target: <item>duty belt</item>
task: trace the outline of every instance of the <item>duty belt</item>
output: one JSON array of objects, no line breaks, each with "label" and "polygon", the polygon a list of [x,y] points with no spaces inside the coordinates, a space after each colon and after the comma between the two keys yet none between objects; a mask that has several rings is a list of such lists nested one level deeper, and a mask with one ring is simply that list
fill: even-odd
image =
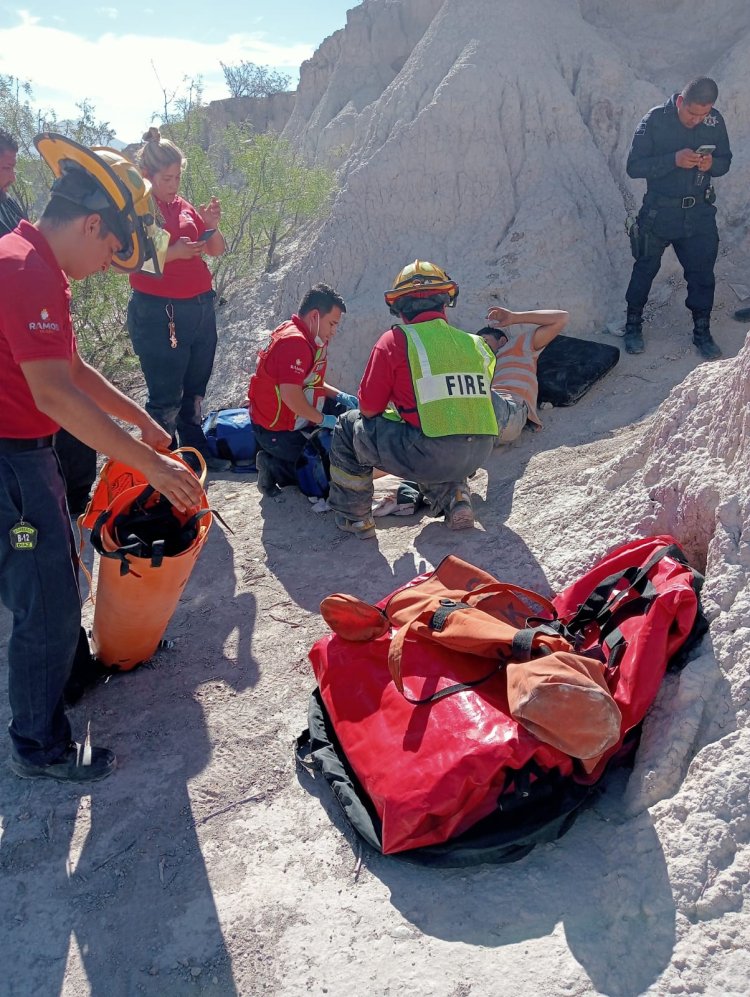
[{"label": "duty belt", "polygon": [[0,454],[5,454],[21,452],[44,448],[52,446],[54,442],[54,436],[50,435],[45,437],[33,438],[0,438]]},{"label": "duty belt", "polygon": [[704,202],[704,197],[687,196],[683,197],[670,197],[655,193],[650,193],[646,195],[645,202],[648,206],[661,207],[675,207],[684,209],[688,209],[694,207],[698,203]]},{"label": "duty belt", "polygon": [[216,295],[215,291],[211,290],[185,298],[174,298],[155,295],[133,289],[133,296],[144,301],[144,303],[155,303],[163,306],[168,303],[191,304],[201,304],[215,299]]}]

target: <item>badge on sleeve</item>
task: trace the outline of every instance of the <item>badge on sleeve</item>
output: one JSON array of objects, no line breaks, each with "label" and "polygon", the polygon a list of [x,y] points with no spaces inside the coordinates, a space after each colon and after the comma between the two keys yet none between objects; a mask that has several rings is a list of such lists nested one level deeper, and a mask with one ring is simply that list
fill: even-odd
[{"label": "badge on sleeve", "polygon": [[32,550],[37,546],[38,530],[22,519],[19,523],[12,527],[9,533],[11,545],[12,549],[20,551],[28,550]]}]

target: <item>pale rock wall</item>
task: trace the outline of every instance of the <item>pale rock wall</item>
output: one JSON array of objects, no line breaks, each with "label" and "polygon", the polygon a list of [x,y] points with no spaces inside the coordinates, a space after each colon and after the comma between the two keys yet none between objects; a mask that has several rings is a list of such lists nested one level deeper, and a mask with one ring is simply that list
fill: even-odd
[{"label": "pale rock wall", "polygon": [[280,92],[263,98],[243,97],[229,98],[211,101],[208,105],[202,140],[202,144],[207,147],[211,145],[217,135],[230,124],[248,124],[256,134],[271,131],[280,133],[287,124],[296,103],[296,94],[292,92]]},{"label": "pale rock wall", "polygon": [[302,64],[296,104],[287,127],[287,136],[295,138],[306,155],[337,165],[353,151],[361,132],[361,116],[367,114],[401,70],[442,4],[444,0],[415,0],[407,4],[390,0],[376,0],[348,11],[346,28],[336,32],[322,43],[311,59]]},{"label": "pale rock wall", "polygon": [[[571,329],[590,335],[624,314],[623,296],[632,263],[624,230],[624,217],[640,199],[644,184],[628,180],[624,165],[634,129],[642,114],[701,71],[715,74],[721,87],[720,101],[736,151],[750,146],[750,123],[744,83],[750,69],[750,5],[724,0],[698,14],[687,2],[670,2],[665,10],[643,0],[624,5],[611,0],[368,0],[348,13],[346,27],[327,39],[303,67],[295,106],[283,133],[310,158],[338,167],[340,189],[324,219],[308,228],[277,271],[248,292],[241,311],[254,317],[229,331],[227,343],[245,342],[252,355],[260,327],[272,326],[292,312],[305,288],[318,279],[333,283],[345,297],[350,309],[331,357],[331,374],[348,390],[355,390],[371,345],[390,321],[381,296],[403,264],[420,257],[440,263],[460,283],[461,295],[452,319],[461,328],[478,329],[488,306],[500,302],[512,307],[559,306],[571,311]],[[729,176],[718,181],[722,253],[748,252],[749,180],[747,161],[739,156]],[[654,293],[670,295],[679,268],[669,251]],[[713,24],[710,46],[704,41]]]},{"label": "pale rock wall", "polygon": [[[565,493],[551,471],[548,495],[533,468],[537,460],[555,466],[548,452],[535,457],[529,468],[536,485],[532,500],[520,482],[515,501],[523,514],[530,504],[551,510],[548,521],[535,532],[535,548],[551,560],[553,588],[588,567],[579,560],[583,550],[592,562],[617,542],[653,534],[670,533],[684,547],[692,563],[706,573],[702,602],[710,630],[680,673],[669,675],[646,721],[644,735],[626,794],[626,810],[632,817],[649,808],[667,862],[675,909],[684,918],[682,954],[687,973],[694,972],[720,936],[724,947],[731,948],[738,923],[730,919],[706,935],[699,925],[747,910],[750,876],[750,579],[750,336],[738,356],[715,364],[701,364],[677,387],[623,449],[614,440],[606,444],[615,457],[598,464],[595,454],[602,451],[602,443],[579,453],[582,469]],[[736,993],[729,983],[723,991],[717,981],[716,993]]]}]

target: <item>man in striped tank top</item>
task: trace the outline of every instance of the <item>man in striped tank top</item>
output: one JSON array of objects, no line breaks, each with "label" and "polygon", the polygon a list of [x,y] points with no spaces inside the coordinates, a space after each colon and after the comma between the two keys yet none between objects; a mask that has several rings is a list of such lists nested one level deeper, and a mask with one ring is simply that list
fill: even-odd
[{"label": "man in striped tank top", "polygon": [[[527,422],[537,431],[542,425],[537,412],[538,383],[537,378],[537,361],[541,352],[566,326],[568,319],[567,311],[547,309],[523,312],[515,312],[502,307],[489,308],[487,316],[488,324],[478,333],[496,356],[496,363],[492,386],[492,399],[499,430],[496,446],[517,440]],[[508,334],[504,330],[515,325],[530,325],[534,328]]]}]

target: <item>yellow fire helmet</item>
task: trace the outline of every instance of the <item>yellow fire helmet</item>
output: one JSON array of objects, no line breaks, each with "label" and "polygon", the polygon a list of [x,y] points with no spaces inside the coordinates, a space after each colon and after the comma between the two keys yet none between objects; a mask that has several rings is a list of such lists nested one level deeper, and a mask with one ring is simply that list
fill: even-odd
[{"label": "yellow fire helmet", "polygon": [[142,269],[161,276],[170,236],[156,224],[156,212],[149,181],[142,177],[136,166],[115,150],[107,147],[86,147],[61,134],[46,132],[34,137],[35,146],[56,177],[50,193],[80,205],[94,213],[114,208],[119,224],[115,232],[123,246],[114,258],[112,265],[123,272],[133,272]]},{"label": "yellow fire helmet", "polygon": [[431,262],[416,260],[403,268],[395,278],[392,288],[385,292],[385,300],[391,311],[399,311],[394,307],[399,299],[409,296],[416,297],[428,297],[434,294],[446,293],[449,297],[448,306],[454,307],[459,291],[457,283],[443,270]]}]

